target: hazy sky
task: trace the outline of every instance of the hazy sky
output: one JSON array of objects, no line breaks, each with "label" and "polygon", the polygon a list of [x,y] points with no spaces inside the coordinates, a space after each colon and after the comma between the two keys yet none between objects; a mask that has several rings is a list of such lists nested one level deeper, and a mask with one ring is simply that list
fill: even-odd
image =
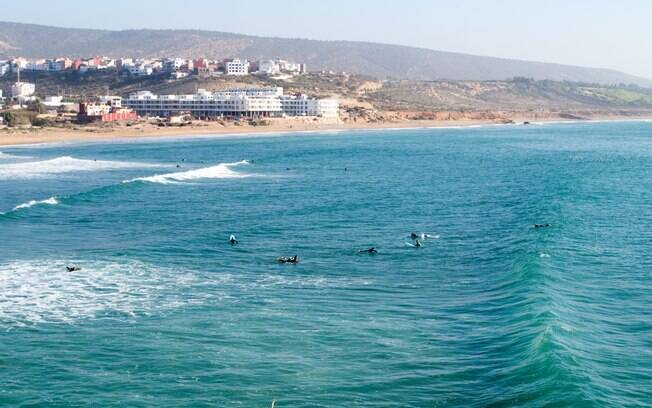
[{"label": "hazy sky", "polygon": [[189,28],[235,32],[254,35],[334,40],[357,40],[409,45],[442,50],[493,56],[617,69],[652,79],[652,1],[647,0],[452,0],[443,1],[433,0],[262,0],[258,1],[186,0],[113,0],[105,2],[90,2],[86,0],[15,0],[2,2],[0,20],[73,27],[116,29],[139,28]]}]

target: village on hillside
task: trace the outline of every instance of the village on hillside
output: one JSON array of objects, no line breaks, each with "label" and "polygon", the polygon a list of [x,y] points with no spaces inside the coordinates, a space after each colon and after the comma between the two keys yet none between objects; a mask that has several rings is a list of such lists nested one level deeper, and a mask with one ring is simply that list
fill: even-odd
[{"label": "village on hillside", "polygon": [[0,88],[0,103],[3,108],[2,121],[9,125],[44,124],[48,122],[69,123],[125,122],[136,121],[140,117],[154,117],[162,123],[173,124],[184,123],[192,119],[214,120],[219,119],[234,119],[259,120],[263,118],[296,117],[307,117],[337,119],[339,106],[336,99],[320,98],[299,93],[285,94],[282,87],[242,87],[222,89],[218,91],[197,90],[191,94],[173,94],[157,95],[146,89],[139,89],[128,95],[97,94],[67,97],[59,92],[55,94],[40,93],[35,83],[20,79],[26,75],[44,73],[62,74],[74,72],[80,75],[89,75],[100,72],[112,72],[127,78],[165,77],[168,82],[181,80],[190,76],[204,79],[225,77],[236,78],[251,75],[267,78],[287,79],[307,73],[306,64],[281,59],[252,61],[237,58],[220,60],[171,58],[148,59],[93,57],[81,59],[60,58],[56,59],[36,59],[16,58],[0,62],[0,76],[16,76],[8,94],[5,98]]}]

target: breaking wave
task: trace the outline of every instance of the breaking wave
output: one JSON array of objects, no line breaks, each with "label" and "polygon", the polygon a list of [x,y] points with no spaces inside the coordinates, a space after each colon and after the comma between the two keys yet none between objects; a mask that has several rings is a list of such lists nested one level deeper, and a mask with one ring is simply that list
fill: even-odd
[{"label": "breaking wave", "polygon": [[249,177],[251,175],[239,173],[233,170],[232,167],[249,164],[250,162],[244,160],[239,162],[229,163],[223,163],[213,166],[201,168],[193,170],[142,177],[124,181],[127,182],[133,182],[138,181],[162,184],[174,184],[203,179],[216,179],[239,178]]},{"label": "breaking wave", "polygon": [[50,197],[50,198],[43,200],[38,201],[36,200],[32,200],[25,203],[23,203],[14,207],[13,211],[17,211],[17,210],[29,208],[38,205],[55,205],[59,204],[59,202],[56,197]]},{"label": "breaking wave", "polygon": [[22,179],[43,178],[48,177],[53,175],[78,172],[124,169],[151,168],[162,167],[158,164],[130,162],[126,162],[95,160],[79,159],[68,156],[64,156],[46,160],[5,164],[0,165],[0,179]]}]

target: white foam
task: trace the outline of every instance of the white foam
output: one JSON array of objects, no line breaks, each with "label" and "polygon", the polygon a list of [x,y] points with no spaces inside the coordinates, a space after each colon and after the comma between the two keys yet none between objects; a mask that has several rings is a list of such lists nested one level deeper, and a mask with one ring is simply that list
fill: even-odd
[{"label": "white foam", "polygon": [[55,205],[59,204],[59,202],[56,197],[50,197],[50,198],[43,200],[38,201],[36,200],[32,200],[14,207],[13,211],[24,209],[32,207],[36,205]]},{"label": "white foam", "polygon": [[181,294],[183,288],[195,284],[196,277],[191,273],[158,267],[136,261],[116,262],[74,262],[83,269],[68,273],[65,261],[45,259],[32,261],[16,261],[8,264],[0,265],[0,326],[10,327],[31,325],[42,323],[71,323],[80,319],[89,319],[102,317],[123,318],[149,314],[203,300],[196,297],[184,298]]},{"label": "white foam", "polygon": [[223,163],[213,166],[186,171],[142,177],[125,181],[128,182],[141,181],[153,183],[166,184],[173,184],[204,179],[216,179],[239,178],[249,177],[249,175],[236,172],[230,168],[242,165],[249,164],[249,162],[245,160],[233,163]]},{"label": "white foam", "polygon": [[47,160],[5,164],[0,166],[0,179],[22,179],[43,178],[59,174],[78,172],[100,171],[104,170],[146,168],[161,167],[161,165],[145,163],[93,160],[79,159],[67,156]]},{"label": "white foam", "polygon": [[6,159],[9,160],[18,160],[22,159],[23,160],[31,159],[33,157],[29,156],[21,156],[7,153],[1,152],[0,153],[0,160]]}]

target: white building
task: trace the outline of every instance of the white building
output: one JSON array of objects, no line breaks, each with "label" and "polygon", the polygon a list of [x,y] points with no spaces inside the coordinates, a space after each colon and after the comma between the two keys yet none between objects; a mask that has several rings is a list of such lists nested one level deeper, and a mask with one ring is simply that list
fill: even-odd
[{"label": "white building", "polygon": [[185,65],[187,64],[187,60],[180,58],[166,58],[163,62],[162,66],[164,70],[169,71],[176,71],[180,69]]},{"label": "white building", "polygon": [[305,64],[279,59],[275,62],[278,64],[281,71],[285,72],[302,74],[307,72],[307,68]]},{"label": "white building", "polygon": [[63,103],[63,97],[61,96],[46,96],[44,100],[43,99],[43,104],[48,108],[55,109],[60,107]]},{"label": "white building", "polygon": [[259,61],[259,65],[258,72],[262,74],[271,75],[275,75],[279,73],[280,73],[280,68],[279,64],[275,61],[271,60],[265,60],[263,61]]},{"label": "white building", "polygon": [[7,74],[10,70],[10,64],[6,63],[1,63],[0,66],[0,76],[3,76]]},{"label": "white building", "polygon": [[151,65],[147,64],[135,64],[137,65],[132,65],[127,67],[128,70],[131,75],[138,76],[147,76],[152,74],[153,72],[153,68]]},{"label": "white building", "polygon": [[147,91],[143,91],[132,94],[123,101],[124,106],[132,109],[142,116],[168,116],[181,112],[189,112],[196,117],[219,117],[223,116],[234,117],[250,117],[299,116],[337,117],[339,106],[336,100],[310,98],[303,96],[283,96],[283,88],[277,87],[270,88],[251,88],[231,89],[214,93],[201,90],[197,94],[185,95],[156,95]]},{"label": "white building", "polygon": [[249,71],[250,63],[246,60],[234,59],[234,60],[226,62],[225,67],[225,73],[228,75],[248,75]]},{"label": "white building", "polygon": [[122,97],[118,96],[109,95],[105,95],[103,96],[99,96],[99,102],[102,104],[110,106],[114,108],[121,108],[122,106]]},{"label": "white building", "polygon": [[325,99],[311,98],[305,95],[296,95],[292,96],[284,96],[280,98],[283,112],[288,116],[310,116],[328,118],[337,118],[339,115],[339,103],[333,99]]},{"label": "white building", "polygon": [[35,84],[31,83],[21,82],[17,82],[12,85],[11,91],[12,93],[12,98],[16,99],[20,103],[22,103],[34,99],[35,89],[36,91]]}]

